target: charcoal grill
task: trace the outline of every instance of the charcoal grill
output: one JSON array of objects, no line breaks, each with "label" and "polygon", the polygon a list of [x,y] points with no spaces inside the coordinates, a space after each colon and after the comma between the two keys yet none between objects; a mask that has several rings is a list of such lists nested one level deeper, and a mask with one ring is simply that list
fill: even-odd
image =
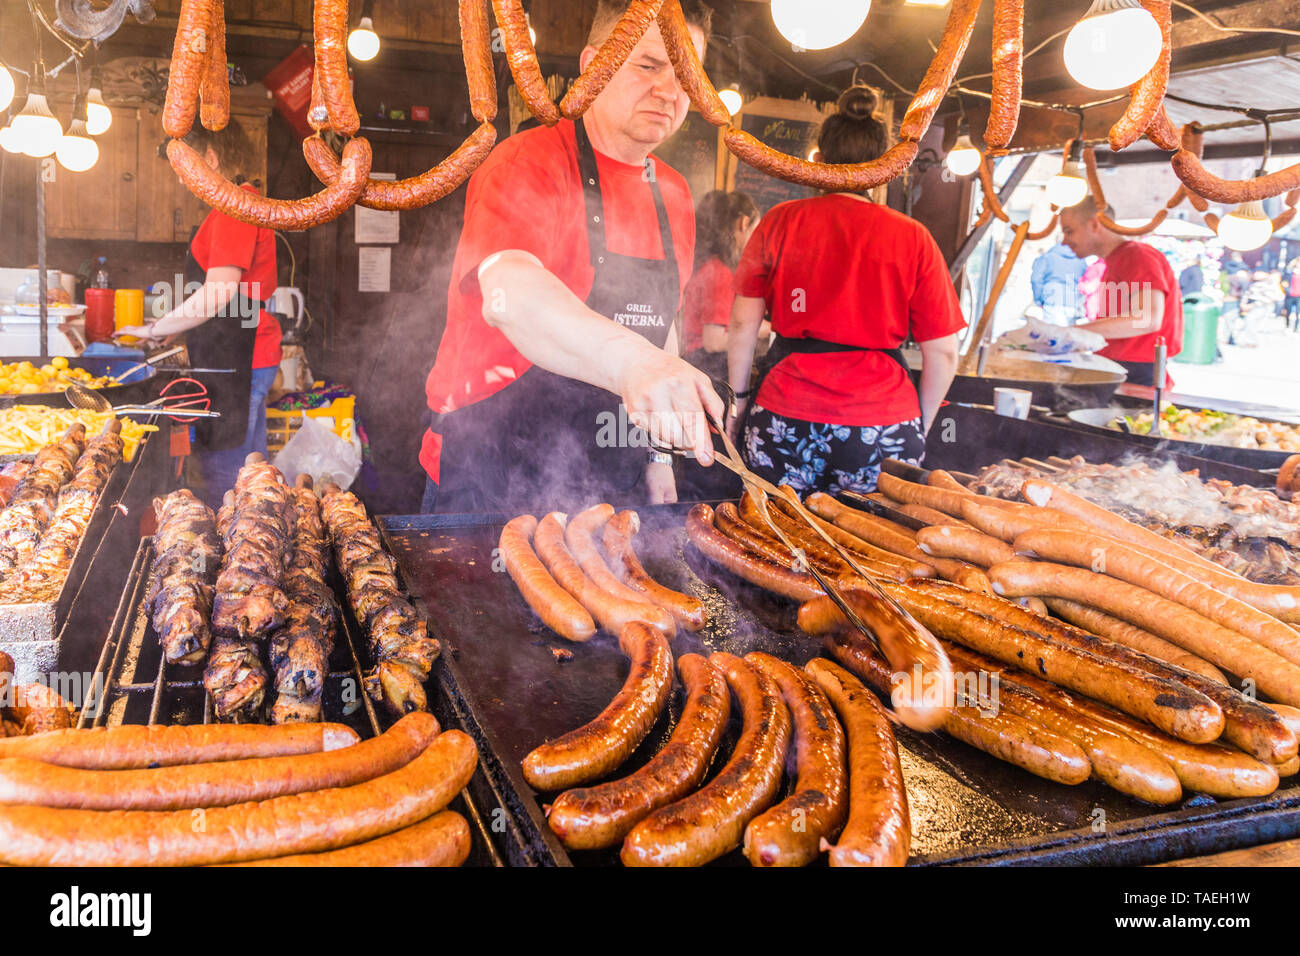
[{"label": "charcoal grill", "polygon": [[[154,556],[153,537],[141,538],[107,638],[100,652],[89,687],[96,691],[87,697],[77,718],[80,729],[126,724],[209,724],[215,720],[211,701],[202,684],[202,665],[169,664],[165,659],[145,606]],[[346,724],[365,739],[385,730],[385,720],[362,689],[362,664],[357,652],[359,627],[346,609],[324,688],[322,720]],[[497,845],[504,833],[480,812],[481,801],[474,796],[472,785],[449,806],[466,817],[472,831],[472,848],[466,866],[503,866],[505,861]],[[452,715],[434,710],[443,727],[456,725]]]}]

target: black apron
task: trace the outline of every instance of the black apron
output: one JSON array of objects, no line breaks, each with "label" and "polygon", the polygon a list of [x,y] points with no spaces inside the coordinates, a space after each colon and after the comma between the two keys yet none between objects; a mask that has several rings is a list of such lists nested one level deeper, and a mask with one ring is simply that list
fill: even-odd
[{"label": "black apron", "polygon": [[[627,504],[644,503],[643,477],[649,454],[648,435],[630,424],[619,397],[607,390],[532,366],[514,382],[478,403],[433,418],[430,430],[443,436],[437,508],[438,513],[541,512],[604,501]],[[585,304],[594,311],[622,324],[661,348],[666,344],[680,300],[681,280],[666,208],[649,159],[646,166],[659,224],[664,259],[654,260],[616,255],[606,245],[606,221],[595,154],[581,120],[575,126],[594,281]]]},{"label": "black apron", "polygon": [[[251,394],[252,359],[257,327],[245,328],[243,318],[255,307],[260,310],[262,303],[253,303],[244,296],[242,282],[240,290],[219,314],[185,333],[185,342],[191,365],[197,368],[234,368],[234,373],[204,377],[212,409],[221,413],[220,419],[200,419],[195,422],[195,442],[200,451],[216,451],[238,447],[244,442],[247,432]],[[206,275],[187,246],[184,278],[187,285],[204,283]]]},{"label": "black apron", "polygon": [[752,396],[747,408],[740,432],[741,436],[757,403],[757,397],[767,377],[775,366],[788,357],[795,354],[819,354],[845,352],[878,352],[888,357],[902,368],[913,388],[917,388],[916,381],[907,363],[901,348],[885,349],[872,349],[812,338],[793,338],[777,335],[774,342],[759,366],[756,379],[751,387]]}]

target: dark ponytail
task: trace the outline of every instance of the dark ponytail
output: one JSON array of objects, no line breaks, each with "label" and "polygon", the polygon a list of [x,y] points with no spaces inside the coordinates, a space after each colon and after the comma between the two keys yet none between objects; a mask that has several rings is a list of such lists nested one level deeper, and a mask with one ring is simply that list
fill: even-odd
[{"label": "dark ponytail", "polygon": [[729,268],[734,270],[738,264],[741,253],[735,234],[737,225],[744,219],[758,219],[759,210],[753,199],[745,193],[715,190],[708,193],[699,202],[696,212],[697,229],[696,250],[696,269],[716,256]]},{"label": "dark ponytail", "polygon": [[872,161],[883,155],[888,146],[888,131],[885,125],[873,116],[878,102],[876,95],[869,87],[855,86],[843,92],[837,104],[837,111],[823,122],[818,138],[818,146],[822,162],[830,164],[854,164]]}]

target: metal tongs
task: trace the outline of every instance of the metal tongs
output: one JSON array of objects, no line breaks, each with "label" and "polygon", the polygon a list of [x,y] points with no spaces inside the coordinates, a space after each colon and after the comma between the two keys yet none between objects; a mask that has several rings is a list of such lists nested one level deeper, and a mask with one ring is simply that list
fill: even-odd
[{"label": "metal tongs", "polygon": [[910,628],[924,632],[924,628],[877,584],[848,551],[824,531],[796,495],[777,486],[750,471],[742,462],[740,454],[723,427],[715,423],[727,453],[722,455],[715,452],[715,460],[738,476],[753,495],[765,522],[782,543],[795,554],[803,557],[807,569],[852,625],[867,637],[879,652],[884,653],[876,635],[865,623],[833,583],[808,560],[803,550],[792,541],[772,519],[768,509],[768,495],[774,495],[789,505],[804,523],[809,527],[842,558],[851,570],[866,583],[867,589]]}]

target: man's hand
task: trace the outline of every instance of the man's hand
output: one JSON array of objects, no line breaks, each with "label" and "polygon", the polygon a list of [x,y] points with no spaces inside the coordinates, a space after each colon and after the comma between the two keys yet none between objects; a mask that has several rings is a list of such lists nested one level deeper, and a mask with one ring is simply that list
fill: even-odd
[{"label": "man's hand", "polygon": [[649,504],[672,504],[678,501],[674,472],[671,464],[651,462],[646,468],[645,477]]},{"label": "man's hand", "polygon": [[709,425],[711,421],[720,421],[725,413],[725,406],[705,374],[684,361],[647,344],[634,360],[624,364],[625,371],[618,389],[632,424],[648,432],[653,443],[694,451],[701,465],[707,466],[713,463],[714,447]]}]

